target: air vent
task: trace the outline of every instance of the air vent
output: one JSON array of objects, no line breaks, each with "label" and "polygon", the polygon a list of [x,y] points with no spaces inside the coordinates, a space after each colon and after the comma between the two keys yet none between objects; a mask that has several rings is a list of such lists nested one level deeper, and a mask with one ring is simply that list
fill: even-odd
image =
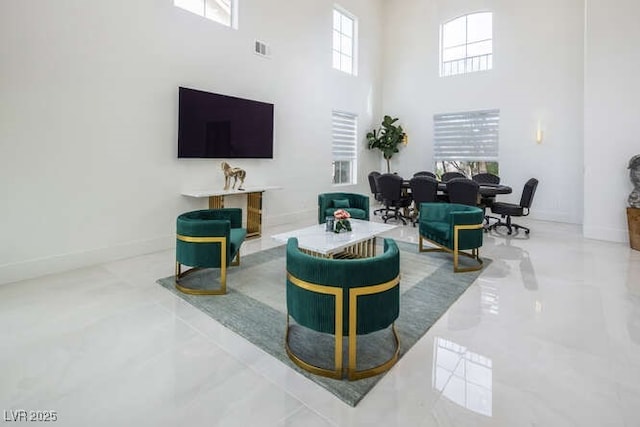
[{"label": "air vent", "polygon": [[254,53],[261,56],[265,57],[269,57],[270,55],[269,48],[267,44],[258,40],[256,40],[254,44]]}]

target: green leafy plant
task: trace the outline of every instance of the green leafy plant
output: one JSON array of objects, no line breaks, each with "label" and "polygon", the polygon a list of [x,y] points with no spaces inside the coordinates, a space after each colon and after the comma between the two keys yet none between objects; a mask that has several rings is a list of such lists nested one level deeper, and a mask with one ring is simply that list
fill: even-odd
[{"label": "green leafy plant", "polygon": [[380,128],[367,133],[366,137],[368,142],[368,149],[378,149],[382,152],[383,156],[387,163],[387,173],[390,173],[390,160],[394,154],[399,152],[398,145],[404,143],[406,140],[406,135],[401,126],[396,126],[395,124],[398,120],[398,118],[392,118],[391,116],[385,115]]},{"label": "green leafy plant", "polygon": [[335,233],[339,233],[344,230],[345,231],[352,231],[351,224],[349,220],[339,220],[335,222],[335,227],[334,231]]}]

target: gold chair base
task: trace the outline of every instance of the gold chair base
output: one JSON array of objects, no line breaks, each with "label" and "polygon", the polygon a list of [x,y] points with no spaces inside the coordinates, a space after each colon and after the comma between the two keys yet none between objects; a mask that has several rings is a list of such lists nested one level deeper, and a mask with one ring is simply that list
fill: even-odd
[{"label": "gold chair base", "polygon": [[[397,361],[399,357],[400,347],[399,338],[394,324],[392,324],[392,330],[395,344],[395,348],[393,356],[382,364],[368,369],[360,370],[356,370],[355,361],[353,366],[348,365],[347,378],[352,381],[366,378],[378,375],[389,370]],[[349,347],[351,350],[351,343]],[[355,344],[354,346],[354,352],[355,350]]]},{"label": "gold chair base", "polygon": [[[384,292],[399,285],[400,275],[391,280],[380,284],[353,288],[349,289],[348,297],[349,301],[348,326],[349,333],[348,344],[347,378],[352,381],[380,374],[390,369],[398,360],[400,346],[395,324],[391,323],[395,346],[394,354],[390,359],[375,367],[357,371],[357,325],[358,297],[373,294]],[[291,350],[289,343],[289,316],[287,313],[287,320],[285,336],[285,346],[287,354],[296,365],[314,374],[336,379],[342,379],[343,375],[343,291],[342,287],[320,285],[302,280],[287,272],[287,279],[294,285],[316,293],[333,295],[335,299],[335,320],[334,328],[335,332],[334,357],[334,369],[329,369],[316,366],[305,361]]]},{"label": "gold chair base", "polygon": [[290,328],[289,323],[289,317],[287,314],[287,319],[285,337],[285,348],[288,356],[297,366],[315,375],[319,375],[334,379],[342,379],[342,355],[341,342],[342,338],[340,336],[340,344],[336,338],[336,344],[334,344],[340,348],[339,352],[339,356],[336,350],[336,356],[339,360],[335,361],[336,365],[334,369],[330,369],[319,367],[305,361],[294,353],[289,344],[289,332]]},{"label": "gold chair base", "polygon": [[[221,281],[220,288],[216,289],[196,289],[181,285],[178,281],[189,274],[203,269],[204,268],[194,267],[189,269],[181,273],[181,264],[176,260],[175,285],[176,289],[186,294],[195,295],[222,295],[226,294],[226,267],[221,268]],[[230,266],[238,266],[240,263],[240,253],[239,250],[235,258],[230,264]]]},{"label": "gold chair base", "polygon": [[[477,271],[483,268],[483,260],[479,256],[479,249],[472,249],[471,253],[466,252],[459,250],[453,250],[436,242],[419,235],[419,252],[446,252],[454,255],[454,265],[453,267],[454,273]],[[459,267],[458,254],[477,261],[477,265],[469,267]],[[424,240],[436,246],[435,248],[424,248],[423,241]]]},{"label": "gold chair base", "polygon": [[[357,370],[355,359],[356,345],[351,343],[352,339],[349,339],[349,358],[351,358],[353,353],[353,363],[349,362],[347,368],[347,379],[351,381],[358,380],[378,375],[387,371],[396,363],[399,357],[400,345],[395,324],[392,324],[392,329],[395,346],[394,352],[391,358],[379,365],[371,368],[361,370]],[[287,321],[285,339],[285,347],[288,357],[299,367],[315,375],[319,375],[334,379],[343,379],[343,374],[342,361],[340,356],[340,365],[334,369],[329,369],[316,366],[304,360],[299,356],[294,353],[289,344],[289,316],[287,316]]]}]

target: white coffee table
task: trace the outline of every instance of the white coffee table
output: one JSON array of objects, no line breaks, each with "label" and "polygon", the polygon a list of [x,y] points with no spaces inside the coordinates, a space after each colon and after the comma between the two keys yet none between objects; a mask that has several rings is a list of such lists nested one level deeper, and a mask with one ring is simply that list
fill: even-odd
[{"label": "white coffee table", "polygon": [[325,224],[319,224],[271,236],[275,241],[286,243],[290,237],[297,237],[300,250],[315,256],[330,258],[358,258],[375,256],[375,237],[380,234],[396,227],[395,225],[386,224],[354,219],[350,219],[352,231],[348,232],[335,233],[330,231],[325,231]]}]

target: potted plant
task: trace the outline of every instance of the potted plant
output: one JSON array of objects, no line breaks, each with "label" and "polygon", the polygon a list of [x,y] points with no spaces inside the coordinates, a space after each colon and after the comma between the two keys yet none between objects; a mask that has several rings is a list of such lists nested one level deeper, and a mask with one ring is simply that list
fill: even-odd
[{"label": "potted plant", "polygon": [[399,118],[392,118],[391,116],[385,115],[380,128],[371,132],[367,133],[366,137],[368,142],[368,149],[378,149],[382,152],[383,156],[387,163],[387,173],[390,173],[390,160],[394,154],[399,152],[398,145],[402,143],[406,144],[407,136],[400,125],[395,125]]}]

